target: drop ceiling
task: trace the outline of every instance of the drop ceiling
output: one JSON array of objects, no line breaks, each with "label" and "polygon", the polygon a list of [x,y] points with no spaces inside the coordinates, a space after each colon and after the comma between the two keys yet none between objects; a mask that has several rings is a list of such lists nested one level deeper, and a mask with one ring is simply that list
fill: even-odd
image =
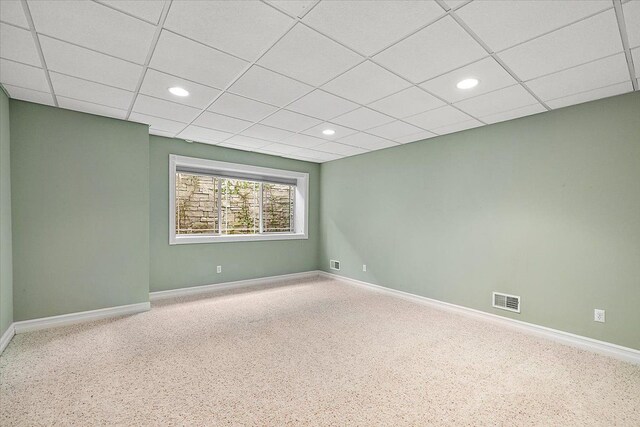
[{"label": "drop ceiling", "polygon": [[[640,73],[640,0],[537,1],[274,1],[61,1],[3,0],[0,4],[0,82],[11,98],[148,124],[151,134],[316,162],[324,162],[637,90]],[[475,89],[459,90],[455,83],[471,76],[480,81]],[[168,87],[184,87],[191,95],[180,98],[168,92]],[[322,134],[326,128],[336,131],[333,135]]]}]

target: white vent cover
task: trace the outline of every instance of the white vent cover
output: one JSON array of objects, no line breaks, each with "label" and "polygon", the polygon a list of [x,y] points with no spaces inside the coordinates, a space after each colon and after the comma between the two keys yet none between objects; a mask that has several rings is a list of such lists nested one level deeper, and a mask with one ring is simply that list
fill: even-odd
[{"label": "white vent cover", "polygon": [[340,262],[336,260],[330,260],[330,268],[334,270],[340,270]]},{"label": "white vent cover", "polygon": [[520,297],[497,292],[493,292],[492,304],[494,308],[497,308],[518,313],[520,313]]}]

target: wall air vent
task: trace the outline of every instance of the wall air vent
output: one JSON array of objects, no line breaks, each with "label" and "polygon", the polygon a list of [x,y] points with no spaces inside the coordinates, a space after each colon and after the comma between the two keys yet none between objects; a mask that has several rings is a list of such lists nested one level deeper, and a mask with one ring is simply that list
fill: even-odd
[{"label": "wall air vent", "polygon": [[492,305],[495,308],[501,309],[518,313],[520,313],[520,297],[496,292],[493,292]]},{"label": "wall air vent", "polygon": [[340,262],[336,260],[330,260],[330,268],[334,270],[340,270]]}]

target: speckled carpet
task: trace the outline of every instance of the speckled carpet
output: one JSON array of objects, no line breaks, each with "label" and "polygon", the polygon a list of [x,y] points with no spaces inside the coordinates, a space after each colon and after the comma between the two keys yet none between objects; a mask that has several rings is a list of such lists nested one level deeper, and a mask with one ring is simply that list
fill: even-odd
[{"label": "speckled carpet", "polygon": [[154,302],[151,312],[16,336],[0,358],[0,425],[277,425],[419,425],[582,425],[640,425],[640,366],[635,366],[455,314],[448,313],[336,281],[322,278]]}]

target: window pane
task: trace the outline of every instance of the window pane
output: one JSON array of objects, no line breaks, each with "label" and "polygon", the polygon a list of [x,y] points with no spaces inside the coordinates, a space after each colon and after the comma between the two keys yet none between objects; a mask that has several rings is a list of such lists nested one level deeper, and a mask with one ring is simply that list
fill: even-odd
[{"label": "window pane", "polygon": [[218,232],[217,183],[217,178],[210,176],[197,175],[178,172],[176,175],[176,234],[213,234]]},{"label": "window pane", "polygon": [[288,185],[264,183],[263,186],[263,232],[293,232],[293,220],[295,187]]},{"label": "window pane", "polygon": [[222,234],[259,234],[259,220],[260,210],[259,196],[260,184],[256,182],[221,178],[222,182]]}]

